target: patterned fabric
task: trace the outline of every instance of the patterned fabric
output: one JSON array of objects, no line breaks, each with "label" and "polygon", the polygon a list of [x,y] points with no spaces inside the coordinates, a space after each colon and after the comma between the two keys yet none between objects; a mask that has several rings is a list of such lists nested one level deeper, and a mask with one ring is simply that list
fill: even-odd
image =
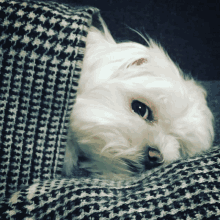
[{"label": "patterned fabric", "polygon": [[163,168],[158,168],[147,175],[140,177],[135,180],[119,182],[85,178],[77,179],[63,179],[46,181],[34,184],[29,187],[14,194],[9,201],[3,201],[0,210],[3,219],[107,219],[156,219],[164,220],[193,219],[197,220],[204,219],[220,219],[220,149],[217,147],[210,152],[190,159],[177,162]]},{"label": "patterned fabric", "polygon": [[65,147],[69,114],[74,102],[79,77],[85,48],[85,43],[88,29],[91,24],[94,13],[98,15],[98,10],[90,7],[77,8],[51,3],[28,2],[0,0],[0,112],[0,199],[15,191],[19,186],[23,187],[33,183],[54,178],[60,176],[64,155],[64,151]]},{"label": "patterned fabric", "polygon": [[99,16],[98,10],[90,7],[79,8],[66,6],[57,3],[23,2],[0,0],[0,115],[0,219],[37,219],[153,219],[159,219],[163,220],[174,219],[220,219],[220,147],[214,147],[208,152],[189,159],[178,161],[166,166],[157,168],[134,179],[123,181],[116,181],[102,180],[83,177],[64,179],[60,174],[63,161],[69,114],[75,99],[78,79],[80,74],[86,40],[87,31],[93,20]]}]

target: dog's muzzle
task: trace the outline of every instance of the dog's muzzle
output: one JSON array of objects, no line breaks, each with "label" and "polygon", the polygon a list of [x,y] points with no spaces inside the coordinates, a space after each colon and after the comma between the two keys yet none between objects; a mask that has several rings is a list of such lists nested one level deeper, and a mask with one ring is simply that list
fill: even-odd
[{"label": "dog's muzzle", "polygon": [[164,161],[163,155],[161,154],[159,150],[156,149],[151,147],[147,147],[147,156],[146,163],[145,165],[147,170],[154,168],[161,165]]},{"label": "dog's muzzle", "polygon": [[[137,163],[134,161],[128,159],[122,158],[123,162],[125,162],[127,165],[130,171],[134,173],[141,173],[147,170],[150,170],[163,164],[164,160],[163,156],[160,152],[160,151],[156,149],[149,146],[148,145],[144,154],[143,160],[142,160]],[[144,168],[143,170],[139,165],[139,163],[141,164],[145,167]]]}]

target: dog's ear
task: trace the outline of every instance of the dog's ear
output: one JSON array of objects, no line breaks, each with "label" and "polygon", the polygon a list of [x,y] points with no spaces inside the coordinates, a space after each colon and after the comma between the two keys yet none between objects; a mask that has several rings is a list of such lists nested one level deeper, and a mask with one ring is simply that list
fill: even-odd
[{"label": "dog's ear", "polygon": [[142,64],[147,62],[147,59],[145,58],[141,58],[135,61],[130,65],[128,66],[134,66],[135,65],[139,66],[142,65]]}]

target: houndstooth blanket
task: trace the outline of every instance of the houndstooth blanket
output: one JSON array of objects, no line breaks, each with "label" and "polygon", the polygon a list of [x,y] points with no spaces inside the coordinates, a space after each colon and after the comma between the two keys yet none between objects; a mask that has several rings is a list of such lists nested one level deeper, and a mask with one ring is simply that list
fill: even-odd
[{"label": "houndstooth blanket", "polygon": [[177,161],[167,166],[158,168],[137,178],[124,181],[114,181],[94,179],[83,176],[70,179],[62,179],[61,172],[64,157],[69,115],[74,103],[84,54],[88,29],[99,15],[98,9],[91,7],[75,7],[54,3],[49,3],[26,1],[16,1],[0,0],[0,140],[0,219],[124,219],[220,219],[220,147],[213,147],[210,151],[189,159]]}]

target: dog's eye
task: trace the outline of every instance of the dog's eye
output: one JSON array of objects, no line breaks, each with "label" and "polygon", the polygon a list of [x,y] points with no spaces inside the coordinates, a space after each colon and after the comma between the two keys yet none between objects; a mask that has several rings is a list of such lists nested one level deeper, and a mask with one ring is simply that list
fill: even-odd
[{"label": "dog's eye", "polygon": [[142,117],[143,117],[144,120],[152,121],[154,120],[152,111],[148,106],[141,102],[137,100],[134,100],[131,105],[133,111]]}]

